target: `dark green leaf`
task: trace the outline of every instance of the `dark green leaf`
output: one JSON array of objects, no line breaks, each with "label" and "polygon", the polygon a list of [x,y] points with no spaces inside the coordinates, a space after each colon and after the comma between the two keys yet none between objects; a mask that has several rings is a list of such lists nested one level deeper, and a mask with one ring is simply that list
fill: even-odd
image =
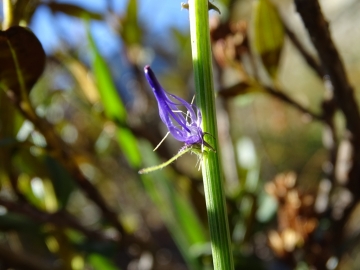
[{"label": "dark green leaf", "polygon": [[44,161],[48,168],[50,176],[51,176],[53,187],[54,187],[57,198],[60,204],[60,208],[64,208],[66,205],[68,201],[70,195],[73,190],[74,190],[75,186],[74,181],[67,171],[59,164],[56,160],[49,156],[46,156]]},{"label": "dark green leaf", "polygon": [[0,84],[3,89],[12,91],[16,95],[24,95],[29,92],[44,70],[45,62],[45,53],[40,42],[34,34],[29,29],[18,26],[14,26],[5,31],[0,31]]},{"label": "dark green leaf", "polygon": [[31,233],[36,234],[40,233],[40,230],[38,225],[31,220],[27,218],[22,215],[12,213],[8,213],[0,216],[0,229],[3,231],[20,231],[26,233]]},{"label": "dark green leaf", "polygon": [[209,10],[213,10],[219,13],[220,14],[221,14],[220,9],[215,5],[209,1],[208,2]]},{"label": "dark green leaf", "polygon": [[14,153],[13,160],[13,164],[17,170],[31,178],[33,177],[37,177],[44,178],[48,177],[48,172],[45,165],[43,160],[39,157],[35,156],[31,153],[30,149],[26,147],[27,148],[18,148]]},{"label": "dark green leaf", "polygon": [[64,3],[51,2],[45,4],[50,8],[53,13],[55,13],[59,12],[64,13],[70,16],[82,18],[85,16],[89,17],[90,19],[97,20],[102,20],[104,16],[100,15],[102,14],[91,12],[83,8],[76,5]]}]

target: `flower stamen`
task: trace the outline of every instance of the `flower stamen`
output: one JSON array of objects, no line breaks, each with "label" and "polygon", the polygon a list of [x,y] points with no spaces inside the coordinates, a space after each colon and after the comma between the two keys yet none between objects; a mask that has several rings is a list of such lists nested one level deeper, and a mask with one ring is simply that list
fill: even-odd
[{"label": "flower stamen", "polygon": [[156,151],[165,140],[168,136],[170,134],[169,130],[164,137],[159,143],[153,150],[154,151]]}]

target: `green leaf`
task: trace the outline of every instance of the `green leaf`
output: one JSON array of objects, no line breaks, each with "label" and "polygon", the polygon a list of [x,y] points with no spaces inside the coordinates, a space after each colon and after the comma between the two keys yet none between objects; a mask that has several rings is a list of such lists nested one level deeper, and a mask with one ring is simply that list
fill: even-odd
[{"label": "green leaf", "polygon": [[89,48],[92,55],[92,66],[98,88],[103,105],[105,113],[107,117],[115,122],[124,122],[126,117],[126,111],[124,106],[120,98],[115,85],[112,78],[111,73],[106,62],[99,52],[89,28],[88,33]]},{"label": "green leaf", "polygon": [[273,78],[276,76],[281,52],[283,46],[284,40],[284,31],[282,23],[280,17],[276,8],[269,0],[259,0],[255,3],[253,12],[254,20],[254,38],[253,36],[254,47],[257,53],[259,54],[266,69]]},{"label": "green leaf", "polygon": [[29,29],[18,26],[14,26],[5,31],[0,31],[0,52],[1,50],[0,59],[0,87],[7,91],[11,90],[15,96],[24,98],[31,89],[43,72],[45,65],[45,53],[40,42],[34,34]]},{"label": "green leaf", "polygon": [[182,229],[187,237],[189,242],[192,246],[195,244],[201,244],[206,243],[207,239],[204,229],[195,213],[193,209],[194,209],[190,202],[188,198],[178,192],[174,192],[174,203],[176,207],[176,216],[177,214]]},{"label": "green leaf", "polygon": [[44,202],[43,198],[39,198],[34,192],[31,185],[31,178],[27,175],[24,174],[20,176],[18,180],[18,188],[21,193],[26,197],[29,202],[37,208],[42,210],[46,210],[46,206]]},{"label": "green leaf", "polygon": [[[142,175],[143,184],[145,189],[157,207],[168,229],[187,263],[189,269],[202,269],[197,260],[196,255],[191,249],[198,244],[204,244],[207,240],[206,234],[203,227],[196,214],[187,196],[181,193],[175,188],[173,183],[167,178],[163,170],[159,170],[149,174]],[[145,166],[150,166],[159,163],[158,159],[148,143],[141,143],[141,148],[143,152]]]},{"label": "green leaf", "polygon": [[0,190],[3,180],[7,178],[8,171],[11,169],[12,155],[14,148],[18,146],[19,142],[15,138],[18,131],[21,125],[23,120],[22,118],[15,108],[9,101],[4,91],[0,91]]},{"label": "green leaf", "polygon": [[119,145],[121,149],[126,157],[128,161],[134,168],[138,168],[141,164],[141,156],[139,151],[136,137],[135,137],[129,129],[123,127],[119,127],[117,133],[117,137]]},{"label": "green leaf", "polygon": [[97,254],[93,253],[95,254],[91,254],[88,258],[88,262],[90,263],[94,270],[118,270],[119,268],[107,258],[101,255]]},{"label": "green leaf", "polygon": [[64,3],[50,2],[45,4],[50,8],[53,13],[61,12],[74,17],[82,18],[85,16],[84,15],[94,20],[101,20],[104,18],[101,14],[89,11],[83,8],[76,5]]},{"label": "green leaf", "polygon": [[140,44],[141,43],[142,31],[139,26],[138,22],[137,9],[138,11],[137,4],[137,0],[129,0],[128,3],[127,7],[126,14],[122,20],[121,19],[122,27],[120,33],[121,36],[125,44],[128,45]]},{"label": "green leaf", "polygon": [[[89,29],[88,32],[88,37],[90,46],[90,50],[93,56],[93,69],[105,113],[108,118],[118,124],[123,124],[126,120],[126,110],[119,96],[114,83],[108,66],[98,50]],[[137,140],[128,128],[124,127],[118,127],[117,133],[117,137],[119,145],[131,165],[137,168],[140,166],[141,160],[141,156],[137,144]]]}]

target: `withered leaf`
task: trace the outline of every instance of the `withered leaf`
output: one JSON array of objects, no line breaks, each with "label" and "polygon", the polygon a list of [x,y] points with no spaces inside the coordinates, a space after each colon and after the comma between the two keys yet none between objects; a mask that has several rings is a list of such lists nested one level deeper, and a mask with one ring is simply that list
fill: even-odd
[{"label": "withered leaf", "polygon": [[284,31],[282,23],[280,17],[276,8],[269,0],[258,0],[254,7],[254,32],[253,39],[255,50],[260,56],[264,65],[266,69],[273,78],[276,76],[279,62],[280,58],[280,54],[283,46],[284,40]]},{"label": "withered leaf", "polygon": [[222,89],[218,92],[219,96],[221,96],[225,98],[231,98],[240,95],[248,94],[249,93],[260,92],[263,90],[246,82],[240,82],[230,87]]},{"label": "withered leaf", "polygon": [[31,89],[43,72],[45,65],[45,53],[40,42],[34,34],[27,28],[18,26],[14,26],[5,31],[0,31],[0,87],[7,91],[10,90],[17,96],[21,95],[21,91],[29,93]]}]

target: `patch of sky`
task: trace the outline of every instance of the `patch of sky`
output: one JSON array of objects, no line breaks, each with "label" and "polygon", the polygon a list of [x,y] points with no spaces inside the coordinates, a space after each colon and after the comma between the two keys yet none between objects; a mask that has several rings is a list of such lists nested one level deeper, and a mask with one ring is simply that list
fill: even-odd
[{"label": "patch of sky", "polygon": [[[53,15],[49,9],[43,5],[38,8],[34,16],[30,26],[41,41],[46,52],[50,53],[59,48],[64,40],[70,45],[78,47],[84,45],[84,40],[86,40],[86,32],[84,22],[80,19],[62,14],[57,14]],[[144,42],[149,42],[163,40],[171,45],[172,35],[170,29],[177,28],[182,31],[186,31],[189,27],[188,12],[185,10],[181,11],[181,1],[161,1],[161,5],[157,0],[138,0],[138,17],[142,26],[144,26],[148,37]],[[120,41],[118,36],[104,21],[93,21],[91,24],[91,30],[101,53],[106,57],[111,57],[115,51],[119,51]],[[59,0],[55,2],[73,4],[84,8],[90,11],[105,14],[108,6],[117,14],[122,15],[126,12],[126,8],[128,1],[124,0],[120,1],[115,0],[111,1],[63,0]]]},{"label": "patch of sky", "polygon": [[[140,25],[144,30],[143,44],[151,51],[152,46],[160,46],[165,50],[172,53],[177,50],[173,34],[171,29],[175,28],[184,33],[189,31],[188,10],[181,10],[181,2],[185,0],[168,0],[164,1],[152,0],[138,0],[138,16]],[[45,5],[41,5],[37,9],[31,22],[30,26],[41,42],[47,54],[51,54],[65,46],[71,48],[75,49],[80,59],[89,64],[89,55],[85,22],[80,18],[69,16],[62,13],[53,14],[49,8]],[[128,89],[134,79],[131,68],[123,56],[121,39],[114,29],[110,26],[109,21],[97,21],[93,20],[90,24],[90,29],[100,53],[107,59],[117,88],[125,104],[131,104],[133,97],[132,91]],[[128,0],[99,0],[95,1],[81,0],[58,0],[57,3],[66,3],[79,6],[91,12],[106,14],[108,9],[112,10],[116,14],[122,17],[126,11]],[[152,57],[151,65],[161,72],[168,66],[167,60],[159,56]]]}]

